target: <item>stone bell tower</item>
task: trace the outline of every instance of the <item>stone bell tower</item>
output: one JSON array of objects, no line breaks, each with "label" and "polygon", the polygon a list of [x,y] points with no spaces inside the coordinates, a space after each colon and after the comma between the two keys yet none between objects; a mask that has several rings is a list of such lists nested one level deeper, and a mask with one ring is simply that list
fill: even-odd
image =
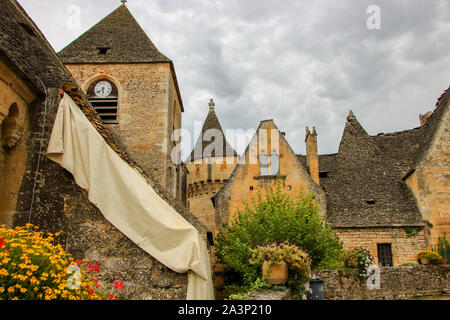
[{"label": "stone bell tower", "polygon": [[171,153],[175,145],[171,138],[174,130],[181,128],[182,113],[184,110],[173,62],[158,50],[137,22],[122,0],[122,5],[59,52],[59,56],[85,92],[89,100],[111,132],[117,145],[128,154],[131,159],[150,176],[174,196],[181,200],[183,168],[172,161]]}]

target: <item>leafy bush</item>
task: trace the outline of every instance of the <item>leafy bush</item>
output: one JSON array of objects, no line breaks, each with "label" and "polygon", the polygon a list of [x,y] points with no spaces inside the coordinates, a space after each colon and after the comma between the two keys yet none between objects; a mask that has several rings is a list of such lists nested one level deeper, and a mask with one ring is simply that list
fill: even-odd
[{"label": "leafy bush", "polygon": [[[237,275],[242,284],[251,284],[261,275],[261,265],[250,265],[251,249],[261,244],[286,241],[308,251],[312,258],[311,267],[319,269],[338,267],[342,265],[340,257],[342,245],[332,228],[319,212],[319,207],[312,192],[300,192],[298,199],[294,200],[281,190],[281,186],[279,183],[275,191],[270,187],[264,198],[259,188],[256,197],[252,199],[252,205],[245,203],[245,209],[237,211],[235,219],[228,225],[224,225],[217,237],[216,254],[219,263],[224,263]],[[290,280],[297,283],[298,288],[300,284],[302,276],[290,271]]]},{"label": "leafy bush", "polygon": [[[5,229],[3,224],[0,228],[0,299],[15,300],[21,299],[48,300],[60,299],[69,300],[93,300],[108,299],[108,294],[99,290],[100,285],[94,274],[99,272],[99,266],[94,263],[89,263],[85,260],[73,260],[71,256],[64,251],[61,245],[52,243],[59,234],[48,233],[46,238],[43,233],[37,231],[38,227],[28,224],[23,227],[17,227],[13,229]],[[123,283],[116,279],[114,291],[123,291]],[[110,291],[109,299],[116,299],[117,295]],[[87,268],[82,267],[87,264]]]}]

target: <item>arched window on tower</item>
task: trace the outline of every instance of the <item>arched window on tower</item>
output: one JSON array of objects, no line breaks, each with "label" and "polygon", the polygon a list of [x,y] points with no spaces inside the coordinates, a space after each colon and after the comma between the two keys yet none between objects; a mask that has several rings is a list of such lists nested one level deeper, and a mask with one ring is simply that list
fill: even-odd
[{"label": "arched window on tower", "polygon": [[104,124],[114,124],[118,123],[117,119],[118,107],[118,91],[116,85],[108,79],[102,78],[91,83],[87,91],[87,97],[90,102],[99,115],[102,120]]}]

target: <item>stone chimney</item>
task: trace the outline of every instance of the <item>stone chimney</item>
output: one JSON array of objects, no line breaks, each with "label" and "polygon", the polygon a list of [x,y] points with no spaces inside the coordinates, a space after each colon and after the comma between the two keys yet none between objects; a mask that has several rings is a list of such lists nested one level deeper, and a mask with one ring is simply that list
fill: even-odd
[{"label": "stone chimney", "polygon": [[421,114],[419,114],[420,127],[421,126],[425,125],[425,124],[429,118],[432,114],[432,112],[430,111],[423,115]]},{"label": "stone chimney", "polygon": [[307,126],[306,127],[306,136],[305,140],[306,144],[306,156],[307,164],[312,180],[316,182],[320,186],[319,175],[319,167],[318,154],[317,139],[317,135],[315,127],[313,127],[312,134]]}]

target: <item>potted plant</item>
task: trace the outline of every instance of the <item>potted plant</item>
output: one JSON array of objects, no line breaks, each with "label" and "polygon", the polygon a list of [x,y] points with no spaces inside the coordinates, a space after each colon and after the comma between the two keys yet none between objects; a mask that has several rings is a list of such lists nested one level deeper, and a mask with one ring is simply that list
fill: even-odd
[{"label": "potted plant", "polygon": [[273,284],[284,284],[288,278],[288,268],[295,269],[302,275],[309,276],[311,264],[311,258],[306,250],[301,249],[295,245],[288,242],[280,243],[277,241],[267,244],[262,244],[253,249],[250,249],[251,253],[250,264],[262,265],[262,269],[263,275],[268,283]]},{"label": "potted plant", "polygon": [[443,260],[441,256],[436,252],[431,250],[422,250],[417,253],[416,258],[419,263],[423,265],[437,265],[441,264]]}]

